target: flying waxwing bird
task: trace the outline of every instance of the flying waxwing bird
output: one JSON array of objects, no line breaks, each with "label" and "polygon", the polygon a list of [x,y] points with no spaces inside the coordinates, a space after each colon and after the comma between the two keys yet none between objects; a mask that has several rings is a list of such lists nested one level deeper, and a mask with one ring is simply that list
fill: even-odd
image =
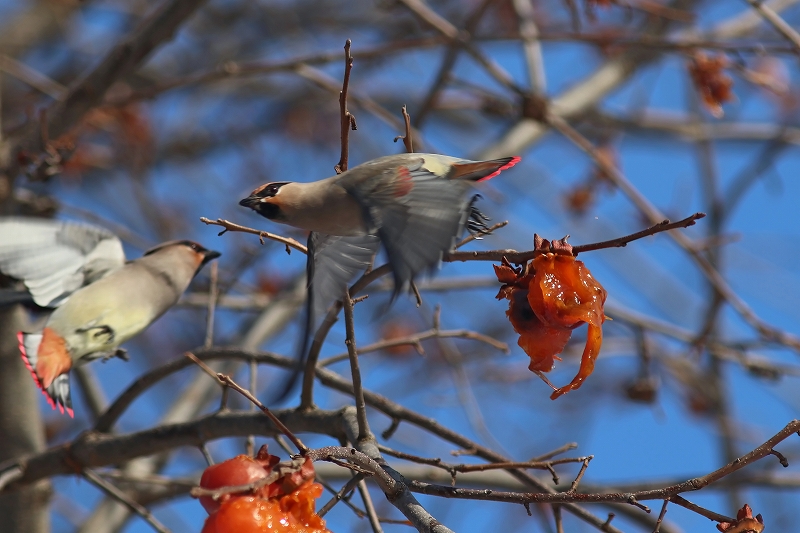
[{"label": "flying waxwing bird", "polygon": [[120,240],[107,230],[80,223],[21,218],[0,218],[0,272],[24,282],[34,301],[38,306],[55,308],[40,332],[17,334],[23,361],[52,406],[73,416],[68,374],[73,365],[79,365],[97,358],[125,354],[118,346],[141,332],[174,305],[202,266],[221,254],[188,240],[165,242],[146,252],[143,257],[126,263]]},{"label": "flying waxwing bird", "polygon": [[308,282],[307,319],[304,344],[316,319],[332,302],[341,297],[347,285],[357,273],[368,268],[381,242],[386,250],[394,279],[393,300],[400,291],[407,289],[417,274],[436,268],[445,253],[452,250],[465,227],[474,230],[485,229],[485,216],[472,205],[478,196],[469,197],[468,193],[473,182],[487,180],[516,164],[521,158],[511,157],[489,161],[472,161],[436,154],[409,153],[383,157],[367,162],[338,175],[311,183],[275,182],[262,185],[239,203],[269,219],[309,231],[307,269]]}]

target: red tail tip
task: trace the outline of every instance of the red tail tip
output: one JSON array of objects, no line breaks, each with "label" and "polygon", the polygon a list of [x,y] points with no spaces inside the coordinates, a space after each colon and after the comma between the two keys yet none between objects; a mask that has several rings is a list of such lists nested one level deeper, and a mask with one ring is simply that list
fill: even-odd
[{"label": "red tail tip", "polygon": [[[58,408],[62,414],[65,412],[65,408],[61,404],[57,404],[50,396],[45,389],[30,362],[24,343],[24,333],[20,331],[17,334],[18,344],[20,352],[21,358],[26,367],[29,371],[36,385],[41,391],[50,407],[54,410]],[[66,411],[72,419],[74,417],[73,410],[67,406]]]},{"label": "red tail tip", "polygon": [[[47,402],[54,411],[57,407],[57,406],[55,402],[44,389],[40,389],[42,393],[45,397]],[[63,414],[63,409],[62,412]]]},{"label": "red tail tip", "polygon": [[477,181],[480,182],[486,181],[498,175],[503,171],[513,167],[520,161],[521,161],[521,157],[517,156],[514,156],[509,159],[509,161],[499,168],[492,173]]},{"label": "red tail tip", "polygon": [[521,161],[521,157],[519,156],[513,156],[507,164],[499,169],[501,171],[508,169],[514,166],[519,162]]},{"label": "red tail tip", "polygon": [[21,357],[27,369],[28,369],[32,376],[36,385],[44,392],[45,392],[40,380],[30,362],[29,357],[26,351],[24,343],[24,333],[20,331],[17,333],[18,345],[20,352]]}]

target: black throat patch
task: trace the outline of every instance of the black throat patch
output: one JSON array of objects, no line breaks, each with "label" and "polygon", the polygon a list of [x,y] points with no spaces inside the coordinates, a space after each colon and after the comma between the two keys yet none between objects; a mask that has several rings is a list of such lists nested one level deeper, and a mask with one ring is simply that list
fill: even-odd
[{"label": "black throat patch", "polygon": [[284,218],[281,210],[279,206],[275,204],[271,203],[263,202],[258,202],[253,208],[256,212],[265,217],[271,220],[275,220],[279,221]]}]

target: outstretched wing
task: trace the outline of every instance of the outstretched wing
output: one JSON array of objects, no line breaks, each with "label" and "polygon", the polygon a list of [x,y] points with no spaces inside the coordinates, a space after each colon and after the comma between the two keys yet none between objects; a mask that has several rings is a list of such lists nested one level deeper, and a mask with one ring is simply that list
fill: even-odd
[{"label": "outstretched wing", "polygon": [[64,302],[72,292],[100,278],[123,265],[125,258],[121,243],[115,235],[102,228],[79,223],[30,218],[0,217],[0,272],[24,282],[37,305],[44,307],[56,307]]},{"label": "outstretched wing", "polygon": [[297,382],[307,357],[312,333],[319,317],[323,315],[331,304],[342,297],[349,284],[357,274],[369,267],[380,245],[380,241],[377,235],[349,236],[337,236],[311,232],[308,239],[307,272],[308,291],[305,310],[305,319],[296,364],[291,375],[269,402],[273,404],[283,401],[294,387]]},{"label": "outstretched wing", "polygon": [[315,326],[315,321],[324,313],[333,302],[341,298],[345,290],[356,275],[369,267],[379,247],[380,239],[375,235],[351,236],[341,236],[329,235],[312,232],[309,237],[308,244],[307,277],[309,286],[308,307],[311,327]]},{"label": "outstretched wing", "polygon": [[472,182],[486,180],[519,162],[518,156],[489,161],[470,161],[428,154],[403,154],[379,159],[352,170],[349,176],[342,175],[341,185],[361,204],[371,232],[377,233],[386,249],[393,272],[395,284],[394,296],[406,288],[418,273],[438,267],[444,253],[452,250],[471,213],[470,203],[466,196]]},{"label": "outstretched wing", "polygon": [[469,189],[469,181],[449,180],[427,169],[421,158],[406,165],[386,170],[368,180],[353,184],[348,190],[363,207],[370,226],[375,229],[385,247],[393,271],[395,284],[395,295],[407,287],[418,273],[435,268],[445,252],[453,248],[456,239],[462,232],[468,214],[466,193]]}]

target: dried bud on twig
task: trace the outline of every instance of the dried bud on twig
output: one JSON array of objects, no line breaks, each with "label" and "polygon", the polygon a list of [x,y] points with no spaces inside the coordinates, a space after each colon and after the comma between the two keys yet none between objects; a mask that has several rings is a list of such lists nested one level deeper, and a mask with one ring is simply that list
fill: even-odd
[{"label": "dried bud on twig", "polygon": [[723,70],[728,67],[728,61],[726,57],[721,55],[715,56],[709,56],[703,52],[697,51],[693,57],[688,67],[690,75],[708,110],[715,118],[721,118],[724,114],[722,104],[733,99],[732,87],[733,81]]}]

